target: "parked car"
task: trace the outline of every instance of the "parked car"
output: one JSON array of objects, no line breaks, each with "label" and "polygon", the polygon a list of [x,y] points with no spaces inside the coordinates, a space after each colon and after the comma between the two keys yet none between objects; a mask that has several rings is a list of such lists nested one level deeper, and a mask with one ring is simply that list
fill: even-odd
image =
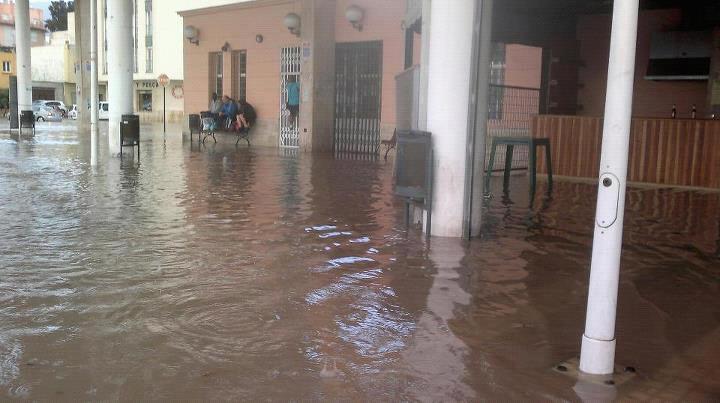
[{"label": "parked car", "polygon": [[56,108],[61,112],[62,117],[67,117],[68,110],[64,103],[65,102],[54,100],[37,100],[33,102],[33,108],[36,105],[47,107]]},{"label": "parked car", "polygon": [[42,106],[38,104],[33,106],[33,110],[35,117],[36,121],[41,122],[47,121],[48,122],[58,122],[62,121],[62,113],[56,109],[46,106]]},{"label": "parked car", "polygon": [[99,110],[98,119],[101,120],[108,120],[109,118],[109,103],[105,101],[99,103]]},{"label": "parked car", "polygon": [[67,117],[68,109],[66,106],[63,101],[53,100],[49,101],[45,101],[47,102],[45,103],[47,106],[56,107],[62,112],[63,116],[63,117]]},{"label": "parked car", "polygon": [[76,104],[73,104],[71,108],[68,112],[67,115],[69,119],[76,120],[78,117],[78,109]]}]

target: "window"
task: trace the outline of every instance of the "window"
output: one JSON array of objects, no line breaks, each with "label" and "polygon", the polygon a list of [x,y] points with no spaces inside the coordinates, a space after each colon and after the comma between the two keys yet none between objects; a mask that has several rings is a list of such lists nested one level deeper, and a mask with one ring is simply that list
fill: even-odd
[{"label": "window", "polygon": [[247,68],[246,67],[247,63],[246,50],[240,50],[238,51],[233,51],[232,56],[232,96],[237,100],[246,99]]},{"label": "window", "polygon": [[145,25],[146,29],[145,31],[146,35],[145,39],[146,55],[146,73],[153,73],[153,35],[152,12],[152,0],[145,0]]},{"label": "window", "polygon": [[506,58],[505,44],[496,42],[492,44],[491,62],[490,71],[490,80],[488,112],[488,119],[493,119],[497,120],[502,119],[504,99],[504,88],[503,88],[505,76],[505,56]]},{"label": "window", "polygon": [[151,112],[153,104],[152,95],[152,91],[143,91],[138,93],[138,107],[139,111],[147,112]]},{"label": "window", "polygon": [[222,96],[223,80],[223,52],[213,52],[209,54],[209,94],[215,93],[219,95],[217,96]]},{"label": "window", "polygon": [[7,73],[11,72],[11,62],[9,61],[3,61],[2,64],[2,72]]}]

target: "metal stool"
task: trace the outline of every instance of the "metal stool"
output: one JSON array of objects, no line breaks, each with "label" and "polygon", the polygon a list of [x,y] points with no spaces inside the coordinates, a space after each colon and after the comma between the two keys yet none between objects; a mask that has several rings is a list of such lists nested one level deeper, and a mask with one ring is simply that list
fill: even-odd
[{"label": "metal stool", "polygon": [[510,173],[512,166],[512,159],[515,146],[528,146],[528,155],[529,157],[528,166],[530,178],[530,191],[534,195],[536,186],[536,178],[537,146],[544,146],[546,153],[546,160],[548,176],[548,190],[551,190],[553,182],[552,177],[551,148],[550,142],[548,138],[519,137],[493,137],[492,142],[491,151],[486,178],[485,185],[486,192],[489,187],[489,183],[493,168],[496,151],[497,147],[505,144],[506,148],[503,188],[507,191],[509,184]]}]

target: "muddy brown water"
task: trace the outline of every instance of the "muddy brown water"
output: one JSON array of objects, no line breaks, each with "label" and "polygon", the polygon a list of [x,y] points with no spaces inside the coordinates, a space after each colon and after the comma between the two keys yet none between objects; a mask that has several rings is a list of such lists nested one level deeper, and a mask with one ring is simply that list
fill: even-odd
[{"label": "muddy brown water", "polygon": [[200,147],[174,135],[146,135],[140,157],[108,158],[103,148],[99,168],[90,168],[86,137],[69,126],[48,126],[27,140],[0,133],[0,399],[67,400],[288,400],[564,400],[597,399],[718,401],[720,397],[720,199],[719,193],[635,187],[629,190],[617,329],[619,364],[636,367],[637,375],[621,385],[587,385],[551,370],[555,364],[577,355],[583,327],[594,205],[594,185],[558,181],[551,196],[545,195],[542,183],[530,206],[526,177],[513,177],[510,196],[503,196],[496,182],[488,202],[483,241],[425,240],[417,231],[404,231],[401,205],[392,197],[392,164],[221,144]]}]

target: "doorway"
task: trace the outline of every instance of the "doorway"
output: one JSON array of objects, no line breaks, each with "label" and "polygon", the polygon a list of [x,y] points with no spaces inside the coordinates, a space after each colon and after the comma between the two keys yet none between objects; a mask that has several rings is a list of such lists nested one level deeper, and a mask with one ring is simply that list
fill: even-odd
[{"label": "doorway", "polygon": [[383,45],[382,41],[342,43],[336,44],[336,102],[334,132],[334,152],[339,153],[349,153],[372,154],[376,153],[380,143]]}]

